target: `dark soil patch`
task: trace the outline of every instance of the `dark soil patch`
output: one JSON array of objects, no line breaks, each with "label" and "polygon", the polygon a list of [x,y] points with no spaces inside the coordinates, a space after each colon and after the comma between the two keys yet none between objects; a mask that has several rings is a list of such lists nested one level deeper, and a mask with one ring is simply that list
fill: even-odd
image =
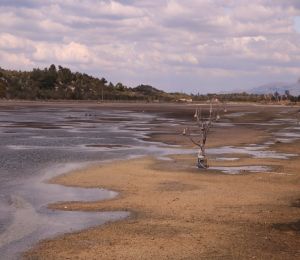
[{"label": "dark soil patch", "polygon": [[164,182],[159,184],[159,190],[162,191],[186,191],[198,189],[197,186],[174,181],[170,181],[168,182]]},{"label": "dark soil patch", "polygon": [[17,122],[12,125],[8,126],[4,126],[6,127],[17,128],[28,128],[45,129],[59,129],[62,127],[54,125],[45,123],[35,122]]},{"label": "dark soil patch", "polygon": [[292,205],[290,206],[300,208],[300,199],[298,199],[296,200],[290,204]]},{"label": "dark soil patch", "polygon": [[299,220],[295,222],[285,223],[277,223],[273,225],[273,227],[282,231],[294,231],[300,234],[300,220]]}]

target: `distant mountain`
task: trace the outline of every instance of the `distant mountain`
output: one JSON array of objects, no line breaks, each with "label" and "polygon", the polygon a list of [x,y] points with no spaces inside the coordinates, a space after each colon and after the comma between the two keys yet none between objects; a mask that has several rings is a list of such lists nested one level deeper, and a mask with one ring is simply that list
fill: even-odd
[{"label": "distant mountain", "polygon": [[292,83],[276,82],[267,84],[256,87],[249,90],[247,92],[251,94],[264,94],[275,93],[276,91],[280,94],[284,94],[287,90],[289,91],[291,95],[295,96],[299,96],[300,94],[300,78],[297,83]]}]

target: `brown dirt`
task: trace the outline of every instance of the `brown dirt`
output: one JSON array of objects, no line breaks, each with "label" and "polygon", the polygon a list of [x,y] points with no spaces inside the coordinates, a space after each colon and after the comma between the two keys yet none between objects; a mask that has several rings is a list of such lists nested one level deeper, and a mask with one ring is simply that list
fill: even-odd
[{"label": "brown dirt", "polygon": [[[227,175],[209,171],[200,171],[193,167],[194,161],[193,156],[172,156],[173,161],[161,161],[154,158],[145,158],[118,162],[89,168],[58,177],[51,181],[65,185],[85,187],[98,187],[112,189],[120,192],[120,196],[112,200],[92,202],[72,202],[49,205],[50,208],[64,210],[82,210],[87,211],[126,210],[132,213],[130,218],[79,232],[60,236],[54,239],[42,241],[23,256],[27,259],[253,259],[300,259],[300,239],[299,230],[300,210],[299,206],[300,190],[300,168],[299,157],[288,160],[259,160],[245,157],[237,162],[221,162],[225,165],[269,165],[273,168],[272,172],[240,175]],[[269,129],[241,126],[231,131],[216,129],[214,141],[209,144],[212,146],[258,142],[268,138]],[[274,149],[299,153],[300,141],[292,145],[276,144]],[[178,139],[169,135],[160,135],[159,140],[173,143]],[[267,116],[272,115],[273,107]],[[180,145],[186,141],[179,141]],[[217,164],[216,160],[211,162]]]}]

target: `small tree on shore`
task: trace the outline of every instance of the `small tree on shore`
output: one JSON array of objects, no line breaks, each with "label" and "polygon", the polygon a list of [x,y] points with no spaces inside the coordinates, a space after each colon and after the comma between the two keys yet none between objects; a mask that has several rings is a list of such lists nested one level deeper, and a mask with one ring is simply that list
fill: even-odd
[{"label": "small tree on shore", "polygon": [[210,107],[208,115],[205,116],[201,108],[196,108],[194,116],[197,124],[197,130],[192,130],[188,127],[183,129],[183,135],[188,137],[192,143],[199,147],[197,159],[197,164],[198,168],[209,168],[208,161],[206,155],[206,150],[205,152],[207,138],[211,128],[214,122],[218,121],[220,118],[220,113],[222,110],[226,113],[226,109],[225,104],[218,101],[219,100],[215,98],[210,101]]}]

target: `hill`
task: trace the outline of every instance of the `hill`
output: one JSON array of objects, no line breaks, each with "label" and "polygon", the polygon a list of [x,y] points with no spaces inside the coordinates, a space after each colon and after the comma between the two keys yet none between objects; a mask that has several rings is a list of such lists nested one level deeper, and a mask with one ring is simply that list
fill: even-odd
[{"label": "hill", "polygon": [[149,85],[142,85],[132,88],[120,83],[115,85],[104,78],[98,78],[85,74],[85,73],[73,72],[68,68],[52,65],[48,68],[41,69],[37,68],[30,71],[25,71],[7,70],[0,68],[0,98],[13,99],[24,99],[33,100],[40,99],[45,100],[49,99],[84,100],[125,100],[156,101],[174,101],[183,98],[189,97],[188,95],[179,93],[167,93],[161,90],[159,90]]}]

